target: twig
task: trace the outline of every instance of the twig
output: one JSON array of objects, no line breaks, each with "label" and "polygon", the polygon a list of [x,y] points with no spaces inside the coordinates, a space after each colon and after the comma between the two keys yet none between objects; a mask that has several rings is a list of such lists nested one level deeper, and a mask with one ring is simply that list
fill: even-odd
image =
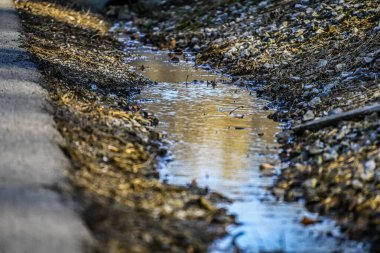
[{"label": "twig", "polygon": [[187,75],[186,78],[186,84],[185,82],[186,85],[186,89],[188,86],[188,81],[189,75]]},{"label": "twig", "polygon": [[292,130],[297,133],[298,132],[302,132],[306,130],[317,130],[328,126],[335,125],[340,122],[346,120],[351,120],[357,118],[361,118],[365,116],[366,115],[376,112],[380,112],[380,104],[375,104],[377,105],[368,106],[356,109],[341,113],[342,114],[328,116],[303,124],[294,127]]},{"label": "twig", "polygon": [[229,115],[230,115],[235,111],[238,109],[243,108],[245,107],[243,106],[239,106],[235,108],[231,111],[230,111]]},{"label": "twig", "polygon": [[238,234],[233,235],[232,242],[232,246],[233,246],[235,250],[234,252],[238,253],[242,253],[243,252],[239,245],[238,246],[237,240],[239,237],[245,234],[242,230],[241,232],[236,233]]}]

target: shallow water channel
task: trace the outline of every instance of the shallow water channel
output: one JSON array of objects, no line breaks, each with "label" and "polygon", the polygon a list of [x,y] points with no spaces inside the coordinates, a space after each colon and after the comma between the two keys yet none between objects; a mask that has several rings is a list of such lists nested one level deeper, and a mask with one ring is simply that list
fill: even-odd
[{"label": "shallow water channel", "polygon": [[[229,84],[230,78],[206,69],[194,67],[194,62],[185,60],[179,55],[180,62],[171,62],[167,51],[154,51],[148,47],[136,46],[126,49],[133,54],[127,61],[132,67],[156,83],[144,88],[137,98],[141,103],[144,110],[154,113],[160,121],[157,130],[166,133],[169,144],[170,155],[162,162],[161,177],[171,184],[185,185],[195,180],[199,185],[221,193],[232,199],[233,203],[225,206],[231,213],[236,214],[241,225],[229,227],[230,235],[214,243],[209,252],[233,252],[232,239],[245,252],[365,252],[361,244],[345,240],[332,221],[323,218],[319,223],[309,226],[302,225],[301,220],[305,217],[317,219],[316,215],[307,212],[301,203],[286,203],[276,200],[267,190],[273,183],[275,176],[260,171],[259,167],[261,163],[268,162],[280,165],[277,157],[278,147],[275,140],[275,134],[280,131],[280,125],[266,117],[270,112],[262,109],[267,102],[256,97],[254,92]],[[216,86],[211,85],[215,82]]]}]

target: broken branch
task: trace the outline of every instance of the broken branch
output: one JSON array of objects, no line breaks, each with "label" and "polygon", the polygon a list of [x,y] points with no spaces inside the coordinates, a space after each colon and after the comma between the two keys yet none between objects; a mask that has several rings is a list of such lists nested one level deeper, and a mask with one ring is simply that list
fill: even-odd
[{"label": "broken branch", "polygon": [[317,130],[328,126],[335,125],[340,122],[343,121],[348,120],[352,120],[356,118],[361,118],[365,116],[366,115],[376,112],[380,112],[380,104],[375,104],[377,105],[368,106],[356,109],[341,113],[342,114],[328,116],[303,124],[293,127],[293,131],[297,133],[298,132],[302,132],[306,130]]}]

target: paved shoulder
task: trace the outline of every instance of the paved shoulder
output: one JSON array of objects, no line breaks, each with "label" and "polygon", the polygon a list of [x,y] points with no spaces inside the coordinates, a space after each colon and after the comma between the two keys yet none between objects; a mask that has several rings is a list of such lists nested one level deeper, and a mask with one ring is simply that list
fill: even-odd
[{"label": "paved shoulder", "polygon": [[63,203],[55,192],[48,190],[46,186],[50,186],[63,180],[63,170],[68,163],[58,146],[56,142],[58,135],[54,127],[53,117],[46,111],[46,93],[38,84],[39,76],[34,65],[29,61],[27,53],[19,47],[20,32],[21,28],[11,0],[0,0],[0,253],[23,252],[81,252],[83,248],[83,243],[90,240],[90,235],[80,219],[68,204]]}]

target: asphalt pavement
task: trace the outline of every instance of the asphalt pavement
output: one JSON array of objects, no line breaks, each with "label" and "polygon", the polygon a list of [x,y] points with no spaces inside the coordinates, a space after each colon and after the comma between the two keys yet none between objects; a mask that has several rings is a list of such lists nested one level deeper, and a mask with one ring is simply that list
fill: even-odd
[{"label": "asphalt pavement", "polygon": [[60,136],[54,126],[54,120],[47,99],[47,94],[39,84],[41,77],[38,72],[35,65],[31,62],[27,52],[20,47],[20,36],[21,27],[20,22],[11,0],[0,0],[0,253],[29,253],[62,252],[72,253],[85,251],[92,242],[91,235],[76,212],[74,203],[64,198],[52,189],[58,184],[64,184],[64,171],[70,164],[60,149],[58,144]]}]

